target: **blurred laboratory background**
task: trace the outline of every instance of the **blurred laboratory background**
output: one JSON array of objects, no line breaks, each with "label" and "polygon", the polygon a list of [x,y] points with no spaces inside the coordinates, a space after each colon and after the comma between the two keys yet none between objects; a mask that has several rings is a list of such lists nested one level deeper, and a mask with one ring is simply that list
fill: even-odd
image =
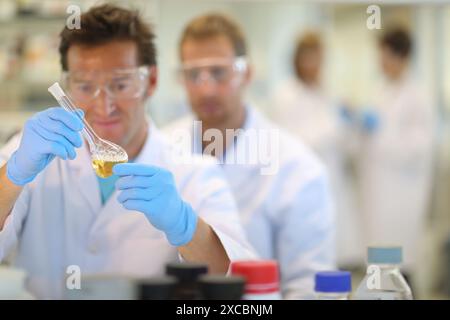
[{"label": "blurred laboratory background", "polygon": [[[338,232],[337,251],[339,267],[363,276],[366,262],[366,246],[384,234],[395,231],[399,243],[390,243],[404,246],[405,273],[412,279],[416,299],[450,299],[450,58],[450,1],[368,1],[236,0],[232,1],[170,0],[113,1],[125,7],[138,9],[154,26],[157,37],[159,80],[157,92],[149,103],[148,113],[158,125],[162,126],[186,114],[189,110],[182,88],[177,79],[178,43],[181,32],[188,21],[199,14],[215,11],[224,12],[234,17],[243,27],[250,50],[249,58],[254,71],[252,84],[248,91],[248,100],[282,126],[310,144],[323,159],[329,169],[336,200]],[[57,0],[0,0],[0,146],[19,129],[30,115],[55,104],[47,90],[48,86],[60,78],[58,36],[69,15],[66,10],[70,4],[79,5],[82,10],[107,1]],[[415,81],[401,86],[383,87],[389,66],[388,57],[382,58],[379,42],[384,32],[392,28],[409,31],[412,42],[407,76]],[[417,125],[398,140],[382,135],[369,141],[367,135],[375,135],[384,123],[404,125],[409,120]],[[369,28],[367,22],[373,12],[367,9],[375,3],[381,10],[381,30]],[[366,133],[356,134],[349,129],[356,114],[361,116]],[[396,225],[391,229],[377,230],[376,222],[371,223],[374,215],[384,218]],[[296,52],[305,59],[303,78],[293,62]],[[404,113],[393,114],[386,111],[390,104],[403,104]],[[397,161],[400,155],[422,160],[411,163],[411,170],[403,170],[409,163]],[[289,107],[289,101],[298,97],[299,110]],[[315,90],[308,89],[308,79],[313,82]],[[317,110],[323,107],[328,111],[318,115]],[[397,211],[396,220],[388,215]],[[302,87],[294,83],[305,81]],[[379,111],[378,104],[387,107]],[[401,117],[394,121],[390,117]]]}]

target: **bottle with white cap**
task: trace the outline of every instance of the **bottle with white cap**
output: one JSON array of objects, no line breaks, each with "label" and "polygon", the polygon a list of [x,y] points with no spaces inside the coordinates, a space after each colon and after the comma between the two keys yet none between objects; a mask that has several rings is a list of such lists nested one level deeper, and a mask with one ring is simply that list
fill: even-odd
[{"label": "bottle with white cap", "polygon": [[399,267],[402,262],[402,247],[368,247],[368,264],[367,273],[363,280],[357,289],[353,297],[356,300],[412,300],[413,298],[411,290],[408,284],[402,274]]},{"label": "bottle with white cap", "polygon": [[316,273],[315,278],[315,288],[316,296],[318,300],[348,300],[351,292],[351,273],[347,271],[324,271]]},{"label": "bottle with white cap", "polygon": [[236,261],[231,264],[231,272],[233,275],[242,276],[245,280],[245,292],[243,298],[245,300],[281,300],[281,296],[279,284],[279,274],[277,261],[272,260],[255,260],[251,261]]}]

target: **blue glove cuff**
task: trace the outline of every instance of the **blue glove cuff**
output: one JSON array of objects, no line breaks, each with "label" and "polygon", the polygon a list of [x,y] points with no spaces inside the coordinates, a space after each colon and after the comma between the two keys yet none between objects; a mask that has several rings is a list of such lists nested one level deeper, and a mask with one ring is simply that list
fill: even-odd
[{"label": "blue glove cuff", "polygon": [[166,232],[167,239],[171,245],[176,246],[181,246],[185,245],[191,241],[195,232],[197,227],[198,217],[189,204],[182,201],[182,214],[183,218],[179,219],[179,223],[171,230]]},{"label": "blue glove cuff", "polygon": [[36,175],[33,176],[29,178],[23,178],[21,179],[16,177],[14,173],[18,171],[17,169],[16,160],[16,152],[14,152],[10,158],[7,163],[7,176],[10,181],[14,184],[18,186],[23,186],[28,183],[29,183],[35,179]]}]

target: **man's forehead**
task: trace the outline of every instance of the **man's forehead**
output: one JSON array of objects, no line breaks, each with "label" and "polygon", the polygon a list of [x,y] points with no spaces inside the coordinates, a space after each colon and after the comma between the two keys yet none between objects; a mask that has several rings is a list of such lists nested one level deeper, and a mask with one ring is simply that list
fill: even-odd
[{"label": "man's forehead", "polygon": [[134,42],[128,41],[121,42],[115,42],[91,46],[75,44],[70,47],[67,54],[67,62],[69,71],[76,70],[92,70],[105,71],[117,69],[124,69],[138,66],[138,53],[137,46]]},{"label": "man's forehead", "polygon": [[184,60],[182,66],[182,67],[186,69],[195,68],[207,67],[216,66],[226,66],[245,60],[245,58],[243,57],[236,57],[238,58],[230,57],[232,58],[224,57],[225,58],[219,57],[211,57],[209,58],[204,58],[194,59]]},{"label": "man's forehead", "polygon": [[210,37],[198,39],[194,38],[188,38],[183,44],[181,50],[182,59],[184,60],[188,59],[193,60],[217,58],[231,58],[235,57],[235,51],[233,45],[231,41],[227,36],[223,35],[219,35]]}]

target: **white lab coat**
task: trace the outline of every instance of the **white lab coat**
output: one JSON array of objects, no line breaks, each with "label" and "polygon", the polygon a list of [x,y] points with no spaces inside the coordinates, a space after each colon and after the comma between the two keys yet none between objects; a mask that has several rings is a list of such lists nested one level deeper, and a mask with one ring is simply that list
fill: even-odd
[{"label": "white lab coat", "polygon": [[375,106],[380,118],[380,126],[374,134],[362,136],[362,142],[360,176],[361,198],[362,212],[364,224],[365,244],[394,244],[403,246],[404,266],[412,272],[415,266],[420,249],[419,245],[429,204],[432,179],[433,146],[434,134],[434,119],[432,105],[424,91],[409,75],[397,83],[386,84],[377,91]]},{"label": "white lab coat", "polygon": [[[8,258],[16,267],[24,269],[29,275],[28,289],[38,298],[60,298],[64,296],[66,268],[72,264],[80,267],[82,275],[103,273],[139,277],[153,276],[163,274],[166,263],[176,261],[180,258],[175,247],[171,246],[163,233],[152,226],[141,212],[125,210],[117,200],[117,190],[102,207],[98,183],[91,165],[90,155],[85,147],[77,150],[77,158],[72,161],[63,161],[57,158],[31,183],[26,185],[7,220],[4,228],[0,233],[0,261]],[[171,161],[168,143],[152,123],[146,143],[135,162],[151,164],[169,169],[173,173],[182,198],[189,203],[197,214],[213,227],[231,260],[251,259],[255,257],[240,224],[234,200],[220,169],[212,160],[196,161],[194,165],[174,165]],[[17,147],[19,141],[17,137],[1,150],[0,159],[6,160]]]},{"label": "white lab coat", "polygon": [[281,85],[274,93],[270,110],[270,115],[274,121],[312,148],[324,162],[329,172],[331,186],[336,205],[337,227],[337,260],[339,265],[349,266],[362,264],[366,253],[362,243],[361,224],[360,217],[357,211],[356,198],[354,187],[354,179],[349,160],[354,146],[352,137],[340,118],[337,106],[325,93],[321,88],[308,87],[296,79],[291,79]]},{"label": "white lab coat", "polygon": [[[225,174],[234,193],[247,235],[250,242],[262,258],[278,260],[281,273],[281,284],[283,297],[288,299],[309,298],[313,297],[314,277],[315,271],[335,269],[334,252],[334,224],[333,205],[330,197],[328,183],[323,166],[310,150],[274,125],[253,108],[247,108],[244,129],[246,133],[238,136],[235,143],[227,148],[225,158],[221,160]],[[261,163],[239,164],[231,160],[247,153],[248,148],[258,144],[257,138],[251,134],[247,135],[250,129],[261,130],[263,137],[270,129],[279,132],[279,152],[272,151],[273,160],[278,163],[278,171],[274,174],[261,175],[261,170],[268,162]],[[193,132],[193,117],[189,116],[171,124],[163,130],[176,139],[182,131],[192,138],[182,140],[191,143],[192,151],[201,152],[201,139],[197,132]]]}]

